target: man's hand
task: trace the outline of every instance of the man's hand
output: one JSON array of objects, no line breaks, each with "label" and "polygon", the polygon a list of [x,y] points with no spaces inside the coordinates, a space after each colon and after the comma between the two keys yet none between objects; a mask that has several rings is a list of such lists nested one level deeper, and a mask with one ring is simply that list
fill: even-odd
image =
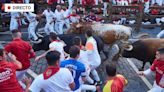
[{"label": "man's hand", "polygon": [[11,60],[12,61],[16,61],[17,60],[15,55],[11,54],[13,53],[8,53],[8,55]]},{"label": "man's hand", "polygon": [[26,86],[25,92],[31,92],[29,89],[30,86],[32,82],[32,79],[27,77],[22,80],[22,81]]},{"label": "man's hand", "polygon": [[39,61],[41,58],[42,57],[38,56],[35,58],[35,61]]},{"label": "man's hand", "polygon": [[29,87],[31,85],[32,81],[32,79],[27,77],[22,80],[22,81],[25,85]]}]

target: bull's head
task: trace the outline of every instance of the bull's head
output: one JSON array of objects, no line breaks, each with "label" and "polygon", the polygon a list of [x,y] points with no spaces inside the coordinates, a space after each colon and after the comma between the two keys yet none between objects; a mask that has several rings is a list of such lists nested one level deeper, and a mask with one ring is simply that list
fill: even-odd
[{"label": "bull's head", "polygon": [[122,57],[126,57],[128,54],[129,53],[133,51],[133,46],[131,42],[127,41],[121,41],[121,43],[120,48],[121,46],[120,53],[121,58]]}]

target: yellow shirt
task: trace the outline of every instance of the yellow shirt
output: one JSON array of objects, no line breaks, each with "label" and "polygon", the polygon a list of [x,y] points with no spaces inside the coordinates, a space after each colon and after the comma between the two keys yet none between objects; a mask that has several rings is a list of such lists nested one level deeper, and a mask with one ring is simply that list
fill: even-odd
[{"label": "yellow shirt", "polygon": [[108,80],[103,89],[103,92],[123,92],[123,89],[124,87],[127,83],[127,81],[124,77],[124,76],[117,74],[119,75],[115,75],[117,76],[111,80]]}]

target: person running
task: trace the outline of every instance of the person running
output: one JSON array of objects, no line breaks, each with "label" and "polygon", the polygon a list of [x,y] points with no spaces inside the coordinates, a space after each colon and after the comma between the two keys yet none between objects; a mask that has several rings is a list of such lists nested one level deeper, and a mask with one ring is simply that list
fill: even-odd
[{"label": "person running", "polygon": [[30,58],[34,58],[35,56],[35,52],[33,50],[31,45],[27,42],[21,39],[22,35],[21,32],[18,31],[18,30],[14,30],[16,31],[13,31],[12,35],[13,39],[13,41],[12,41],[5,46],[5,49],[7,53],[10,53],[16,56],[17,59],[21,62],[22,66],[22,68],[17,70],[16,75],[18,80],[21,81],[23,78],[27,70],[28,68],[29,70],[30,64]]},{"label": "person running", "polygon": [[27,19],[29,22],[28,31],[28,35],[30,40],[35,43],[40,43],[41,42],[41,38],[40,40],[36,33],[36,28],[38,24],[38,20],[37,22],[36,17],[40,17],[39,16],[35,14],[30,12],[26,12],[25,14],[24,12],[24,15]]},{"label": "person running", "polygon": [[57,38],[57,35],[54,33],[50,33],[49,38],[51,42],[49,45],[49,50],[39,56],[38,55],[35,59],[35,61],[39,61],[41,58],[45,57],[46,54],[50,51],[56,50],[60,52],[61,56],[60,57],[60,61],[63,61],[65,58],[66,53],[65,53],[64,49],[65,43]]},{"label": "person running", "polygon": [[101,63],[101,59],[100,56],[98,52],[97,43],[95,39],[93,37],[92,32],[93,31],[89,30],[88,31],[87,30],[85,34],[87,38],[87,41],[85,46],[87,51],[88,56],[88,60],[90,64],[91,70],[91,72],[93,76],[94,80],[90,78],[88,79],[90,84],[96,84],[94,85],[98,84],[101,84],[101,82],[98,74],[96,70],[97,66],[98,68]]},{"label": "person running", "polygon": [[46,24],[44,30],[48,36],[50,33],[50,32],[54,32],[55,34],[54,27],[54,23],[55,19],[54,14],[51,10],[52,9],[48,8],[45,10],[44,11],[41,16],[45,16],[46,18]]},{"label": "person running", "polygon": [[6,60],[7,54],[6,55],[4,47],[0,44],[0,76],[1,74],[0,79],[0,92],[23,92],[23,90],[16,77],[16,71],[17,69],[21,69],[22,68],[22,64],[18,61],[14,55],[10,54],[8,54],[8,58],[9,57],[11,62],[10,62]]},{"label": "person running", "polygon": [[29,88],[29,90],[25,92],[39,92],[43,89],[46,92],[73,92],[70,90],[73,90],[75,86],[74,80],[70,71],[66,68],[60,68],[60,53],[57,51],[51,51],[46,54],[46,59],[48,64],[48,68],[41,74],[35,79]]},{"label": "person running", "polygon": [[74,36],[73,43],[74,45],[79,47],[80,49],[80,55],[78,59],[79,61],[85,65],[86,73],[85,71],[86,76],[86,80],[85,81],[81,80],[81,90],[84,91],[91,90],[89,91],[95,92],[96,90],[96,86],[94,85],[83,84],[87,81],[88,76],[89,77],[91,69],[90,70],[90,66],[88,60],[87,52],[85,46],[82,45],[82,42],[80,37],[76,36],[75,38]]},{"label": "person running", "polygon": [[85,70],[86,72],[85,68],[84,64],[83,64],[80,62],[78,60],[80,53],[80,48],[77,46],[72,46],[69,51],[70,57],[68,60],[65,60],[61,62],[60,67],[64,67],[68,68],[71,72],[75,82],[75,88],[72,90],[75,92],[81,92],[81,86],[80,88],[81,84],[80,86],[80,80],[82,77],[82,80],[85,80],[86,75],[85,74]]},{"label": "person running", "polygon": [[152,89],[151,89],[147,92],[163,92],[164,90],[164,48],[160,48],[162,49],[158,49],[156,53],[156,57],[155,55],[156,58],[150,68],[144,71],[142,71],[138,73],[139,75],[148,76],[152,74],[153,73],[155,73],[155,81]]}]

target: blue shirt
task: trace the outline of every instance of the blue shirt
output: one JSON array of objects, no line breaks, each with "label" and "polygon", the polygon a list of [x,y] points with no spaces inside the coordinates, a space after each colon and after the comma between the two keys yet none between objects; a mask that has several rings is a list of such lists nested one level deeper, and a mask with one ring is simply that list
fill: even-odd
[{"label": "blue shirt", "polygon": [[74,79],[75,85],[76,83],[74,90],[73,91],[77,90],[80,86],[79,77],[80,79],[81,74],[85,72],[85,68],[84,64],[83,64],[80,62],[76,60],[70,59],[69,60],[65,60],[61,62],[60,67],[64,67],[68,68],[71,72]]}]

